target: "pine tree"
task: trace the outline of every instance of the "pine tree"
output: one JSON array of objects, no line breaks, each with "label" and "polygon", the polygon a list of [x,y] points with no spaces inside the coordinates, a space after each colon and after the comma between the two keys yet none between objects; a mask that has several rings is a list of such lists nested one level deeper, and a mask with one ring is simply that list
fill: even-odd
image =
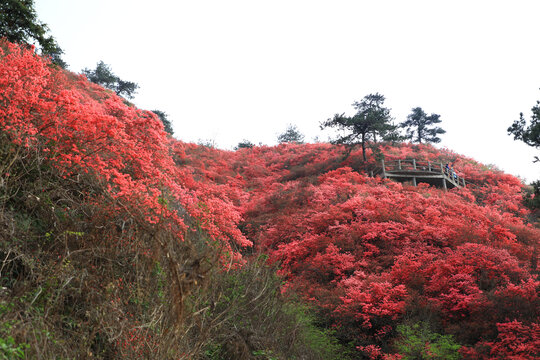
[{"label": "pine tree", "polygon": [[[530,121],[528,125],[523,113],[520,113],[520,119],[515,121],[507,130],[509,135],[513,135],[515,140],[521,140],[526,144],[535,148],[540,149],[540,101],[537,101],[537,104],[531,109],[532,113]],[[532,209],[540,210],[540,179],[531,183],[533,189],[532,193],[526,194],[525,199],[528,206]],[[540,162],[540,158],[535,155],[533,162]]]},{"label": "pine tree", "polygon": [[280,134],[278,137],[278,142],[281,143],[295,143],[300,144],[304,143],[304,136],[298,129],[295,125],[292,125],[290,123],[284,133]]},{"label": "pine tree", "polygon": [[0,38],[4,38],[9,42],[26,44],[31,45],[36,45],[41,52],[41,55],[50,57],[52,62],[64,68],[68,66],[61,58],[63,51],[52,36],[47,34],[49,30],[46,24],[39,21],[34,6],[33,0],[2,0],[0,3]]},{"label": "pine tree", "polygon": [[[530,124],[528,124],[524,117],[524,113],[520,113],[520,119],[515,121],[507,130],[509,135],[513,135],[515,140],[521,140],[526,144],[535,148],[540,149],[540,101],[537,101],[537,104],[531,109],[532,113]],[[535,156],[534,162],[539,162],[540,160],[538,156]]]},{"label": "pine tree", "polygon": [[238,144],[234,149],[235,150],[237,150],[245,148],[252,148],[256,145],[250,141],[246,139],[241,140]]},{"label": "pine tree", "polygon": [[87,77],[89,81],[93,82],[106,88],[114,91],[117,95],[126,97],[132,99],[136,91],[140,87],[135,82],[125,81],[121,79],[113,73],[109,65],[105,64],[103,61],[99,61],[93,71],[87,68],[83,69],[82,72]]},{"label": "pine tree", "polygon": [[173,135],[174,131],[173,130],[172,125],[169,119],[168,120],[168,115],[164,112],[160,110],[152,110],[153,113],[157,115],[162,122],[164,126],[164,130],[171,135]]},{"label": "pine tree", "polygon": [[439,127],[433,126],[436,124],[441,123],[440,115],[436,114],[427,115],[421,107],[412,108],[412,113],[408,115],[407,120],[399,126],[406,129],[406,136],[404,136],[412,142],[425,143],[438,143],[442,140],[437,135],[446,133],[446,131]]},{"label": "pine tree", "polygon": [[343,114],[336,114],[331,118],[321,124],[321,128],[334,127],[344,131],[344,135],[334,140],[332,143],[348,145],[350,149],[359,143],[362,147],[363,160],[367,162],[366,153],[366,145],[369,140],[377,141],[377,134],[382,140],[386,140],[388,136],[394,137],[396,128],[391,122],[390,110],[384,106],[385,97],[378,93],[366,95],[360,102],[354,102],[353,106],[357,111],[354,116],[348,117]]}]

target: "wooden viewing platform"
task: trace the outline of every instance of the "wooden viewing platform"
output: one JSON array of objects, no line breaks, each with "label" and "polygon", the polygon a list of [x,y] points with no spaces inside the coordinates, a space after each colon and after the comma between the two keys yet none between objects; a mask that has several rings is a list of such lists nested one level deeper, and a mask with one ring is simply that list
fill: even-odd
[{"label": "wooden viewing platform", "polygon": [[383,178],[390,178],[402,182],[410,181],[415,186],[420,182],[444,188],[445,190],[450,189],[455,187],[459,188],[467,186],[464,178],[459,176],[449,168],[448,170],[443,163],[426,161],[417,161],[414,159],[403,160],[381,161],[382,167],[382,172],[381,174]]}]

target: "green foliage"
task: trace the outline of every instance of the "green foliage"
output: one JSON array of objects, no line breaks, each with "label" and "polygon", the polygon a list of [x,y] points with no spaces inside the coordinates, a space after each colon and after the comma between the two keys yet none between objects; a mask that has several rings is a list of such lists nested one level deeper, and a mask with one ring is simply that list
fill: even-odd
[{"label": "green foliage", "polygon": [[25,358],[24,350],[29,346],[26,344],[17,344],[12,336],[7,336],[7,338],[0,337],[0,359],[4,359],[9,360],[19,358]]},{"label": "green foliage", "polygon": [[402,357],[403,360],[429,359],[452,360],[460,359],[459,349],[462,347],[454,341],[452,335],[443,335],[431,332],[427,322],[422,322],[411,325],[398,325],[397,329],[401,339],[395,345],[398,352]]},{"label": "green foliage", "polygon": [[187,318],[189,327],[189,321],[207,325],[197,329],[195,323],[191,326],[192,332],[188,335],[192,342],[189,347],[194,348],[199,340],[204,345],[205,358],[211,360],[243,359],[253,356],[257,359],[299,359],[303,358],[316,359],[347,359],[344,349],[333,336],[334,332],[316,327],[314,317],[306,306],[290,296],[282,295],[280,289],[282,281],[275,273],[275,268],[266,265],[266,256],[260,256],[251,260],[240,268],[214,274],[206,291],[200,291],[192,296],[190,306],[192,314],[198,314],[197,318]]},{"label": "green foliage", "polygon": [[[540,101],[537,101],[536,105],[531,108],[532,113],[529,124],[521,112],[519,120],[515,120],[513,124],[507,129],[508,134],[514,136],[514,140],[519,140],[532,147],[540,149]],[[527,191],[525,195],[525,205],[534,210],[536,209],[540,209],[540,179],[531,184],[532,186],[532,191]],[[535,155],[533,162],[540,162],[540,158]]]},{"label": "green foliage", "polygon": [[[14,321],[3,321],[3,323],[0,323],[0,360],[9,360],[21,358],[25,358],[25,351],[29,346],[25,343],[17,343],[14,338],[10,334],[12,329],[14,325]],[[0,320],[2,320],[4,314],[8,313],[13,307],[13,304],[7,304],[0,301]]]},{"label": "green foliage", "polygon": [[436,114],[427,115],[420,106],[412,109],[412,113],[408,115],[407,120],[399,126],[406,129],[406,138],[412,141],[415,141],[419,143],[438,143],[442,140],[437,135],[446,133],[446,131],[439,127],[433,126],[436,124],[441,123],[440,115]]},{"label": "green foliage", "polygon": [[221,355],[223,351],[222,348],[223,347],[219,344],[210,344],[208,345],[207,345],[204,351],[204,353],[205,359],[210,360],[222,360],[222,356]]},{"label": "green foliage", "polygon": [[[531,110],[532,113],[529,125],[524,117],[523,113],[520,113],[520,118],[513,123],[507,130],[509,135],[513,135],[515,140],[519,140],[530,146],[540,149],[540,101],[537,101],[537,103]],[[534,162],[539,162],[540,160],[536,155]]]},{"label": "green foliage", "polygon": [[298,129],[296,125],[293,125],[289,124],[284,132],[278,136],[278,139],[277,139],[279,143],[290,143],[303,144],[304,142],[304,136]]},{"label": "green foliage", "polygon": [[530,186],[525,188],[524,199],[525,205],[531,209],[532,210],[540,210],[540,180],[538,180],[533,182]]},{"label": "green foliage", "polygon": [[131,100],[139,86],[135,82],[125,81],[121,79],[113,73],[109,65],[105,64],[103,61],[99,61],[93,70],[86,68],[81,71],[88,79],[90,81],[106,88],[114,91],[117,95],[126,97]]},{"label": "green foliage", "polygon": [[234,150],[237,150],[245,148],[252,148],[256,145],[250,141],[246,139],[245,139],[241,141],[240,141],[236,147],[235,146]]},{"label": "green foliage", "polygon": [[157,115],[163,124],[164,125],[164,129],[168,134],[173,135],[174,131],[173,130],[172,125],[169,119],[168,120],[168,115],[164,112],[160,110],[152,110],[153,113]]},{"label": "green foliage", "polygon": [[278,360],[278,358],[273,356],[271,351],[261,350],[256,350],[258,351],[253,351],[252,355],[253,354],[257,359]]},{"label": "green foliage", "polygon": [[390,109],[384,107],[385,97],[379,93],[366,95],[360,102],[354,102],[353,106],[357,112],[354,116],[348,117],[343,114],[335,114],[334,117],[327,120],[321,124],[321,128],[332,127],[344,131],[344,134],[333,141],[332,143],[348,145],[352,147],[361,143],[362,147],[363,160],[367,162],[366,153],[366,143],[370,140],[377,141],[377,135],[383,139],[395,139],[396,127],[391,122]]},{"label": "green foliage", "polygon": [[35,10],[33,0],[2,0],[0,3],[0,38],[5,37],[8,41],[17,43],[34,44],[40,46],[42,55],[51,57],[52,62],[64,68],[68,66],[61,58],[63,52],[53,37],[47,34],[49,30],[46,24],[39,21]]},{"label": "green foliage", "polygon": [[323,359],[335,360],[346,359],[350,355],[348,349],[341,344],[339,342],[335,336],[337,331],[331,329],[318,327],[316,324],[317,318],[309,308],[299,303],[292,303],[289,309],[291,315],[295,317],[297,322],[304,327],[303,340],[307,347],[313,350],[315,353],[320,354]]}]

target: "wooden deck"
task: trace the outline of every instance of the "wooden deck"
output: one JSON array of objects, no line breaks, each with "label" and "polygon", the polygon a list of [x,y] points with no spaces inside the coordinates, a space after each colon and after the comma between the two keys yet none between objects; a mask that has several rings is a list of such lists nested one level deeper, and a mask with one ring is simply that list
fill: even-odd
[{"label": "wooden deck", "polygon": [[444,164],[436,162],[424,161],[417,161],[414,159],[403,160],[381,161],[382,169],[381,174],[383,178],[388,178],[402,182],[410,182],[415,186],[421,182],[446,189],[466,187],[466,180],[450,170],[446,169]]}]

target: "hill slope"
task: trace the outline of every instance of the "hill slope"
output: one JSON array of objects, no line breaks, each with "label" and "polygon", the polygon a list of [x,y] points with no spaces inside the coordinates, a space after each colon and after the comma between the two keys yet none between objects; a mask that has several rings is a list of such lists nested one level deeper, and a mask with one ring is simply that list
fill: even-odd
[{"label": "hill slope", "polygon": [[453,164],[455,171],[477,185],[448,191],[422,184],[417,187],[363,175],[376,164],[372,153],[368,164],[362,164],[359,153],[343,158],[344,149],[326,144],[286,145],[245,149],[233,153],[178,143],[175,150],[201,179],[244,190],[244,195],[236,198],[243,208],[244,221],[240,225],[245,235],[280,265],[280,273],[288,279],[287,287],[298,291],[319,310],[320,321],[328,326],[335,326],[342,342],[351,342],[367,356],[378,358],[398,350],[408,328],[410,337],[418,336],[412,329],[423,329],[426,344],[441,336],[452,335],[454,343],[463,345],[459,352],[469,358],[512,355],[533,358],[538,350],[539,285],[536,268],[539,230],[527,222],[529,211],[522,206],[522,185],[518,179],[446,150],[439,150],[427,145],[380,144],[378,156],[387,158],[413,158]]},{"label": "hill slope", "polygon": [[[346,158],[344,148],[326,144],[264,146],[228,152],[169,139],[155,114],[137,109],[118,96],[66,71],[59,70],[27,50],[4,42],[0,46],[0,273],[0,335],[1,355],[34,358],[177,358],[204,359],[275,358],[344,359],[346,346],[355,358],[534,358],[540,350],[537,253],[540,231],[528,223],[530,213],[522,206],[522,185],[518,179],[446,150],[407,144],[378,144],[365,164],[355,151]],[[423,185],[416,187],[366,176],[380,158],[429,160],[453,164],[455,171],[477,185],[449,191]],[[286,294],[297,294],[317,312],[316,320]],[[286,282],[281,288],[274,267]]]}]

